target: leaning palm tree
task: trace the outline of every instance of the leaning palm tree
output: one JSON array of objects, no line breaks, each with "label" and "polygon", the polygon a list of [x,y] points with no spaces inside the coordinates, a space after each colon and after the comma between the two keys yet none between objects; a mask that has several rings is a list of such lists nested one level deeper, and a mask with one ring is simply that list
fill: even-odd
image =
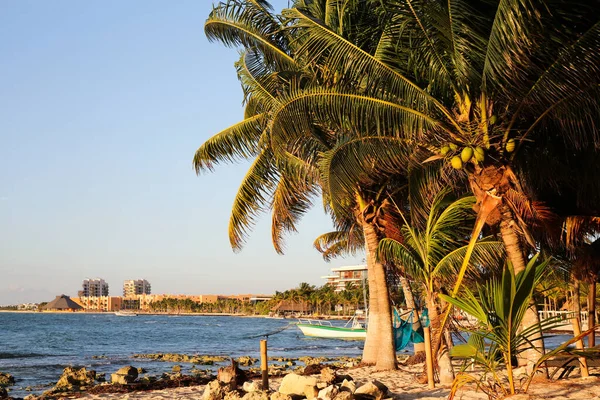
[{"label": "leaning palm tree", "polygon": [[[237,65],[239,77],[246,96],[246,113],[244,121],[229,128],[210,139],[199,148],[193,161],[197,171],[210,170],[219,162],[245,158],[253,160],[251,167],[243,181],[234,202],[229,229],[230,239],[233,249],[240,250],[260,211],[272,210],[272,234],[275,247],[278,252],[283,252],[283,234],[295,230],[297,221],[309,208],[316,193],[322,191],[326,195],[320,183],[316,159],[319,154],[328,150],[333,145],[328,138],[331,134],[326,120],[294,120],[310,132],[317,133],[316,137],[291,140],[284,149],[271,139],[273,112],[280,107],[280,100],[293,91],[307,87],[328,85],[332,83],[332,79],[323,80],[323,74],[316,74],[311,59],[312,55],[303,50],[297,53],[299,39],[289,40],[294,31],[285,29],[279,19],[270,13],[268,3],[264,1],[230,0],[215,7],[205,25],[205,30],[209,39],[217,39],[228,45],[237,45],[245,48]],[[395,367],[395,358],[391,341],[391,319],[388,305],[380,307],[386,315],[379,319],[376,294],[387,295],[384,274],[372,272],[372,320],[379,321],[390,329],[370,329],[373,334],[390,331],[388,337],[380,341],[386,345],[376,346],[380,340],[376,336],[369,341],[375,345],[365,348],[365,360],[378,363],[378,369],[389,369]],[[326,18],[340,30],[351,15],[342,9]],[[370,258],[368,264],[379,272],[381,268]],[[384,352],[386,363],[379,362],[377,354]],[[340,3],[336,7],[348,7]]]},{"label": "leaning palm tree", "polygon": [[[272,141],[284,147],[289,140],[308,133],[290,120],[290,116],[329,121],[329,126],[352,132],[372,144],[362,147],[357,157],[372,165],[373,176],[386,169],[406,165],[412,161],[433,163],[453,177],[455,185],[468,188],[477,198],[475,208],[489,225],[498,229],[516,273],[523,271],[531,247],[537,246],[531,231],[542,226],[549,210],[558,215],[600,215],[600,181],[594,178],[600,171],[600,135],[596,125],[600,115],[600,22],[597,12],[598,1],[554,1],[550,7],[540,0],[515,1],[505,0],[475,3],[459,0],[392,0],[384,2],[372,2],[370,10],[379,17],[381,28],[376,48],[368,51],[298,8],[284,11],[291,29],[303,37],[300,50],[316,54],[312,61],[340,84],[329,88],[317,87],[290,93],[282,99],[271,123]],[[368,174],[351,163],[344,168],[345,177],[339,181],[344,191],[352,193],[359,178]],[[534,324],[538,315],[531,309],[523,320],[526,326]],[[529,354],[530,364],[536,355]]]}]

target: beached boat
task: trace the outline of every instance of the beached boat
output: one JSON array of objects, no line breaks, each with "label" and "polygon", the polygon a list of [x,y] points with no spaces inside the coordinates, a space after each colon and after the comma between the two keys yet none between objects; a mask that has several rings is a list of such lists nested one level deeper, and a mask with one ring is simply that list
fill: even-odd
[{"label": "beached boat", "polygon": [[362,314],[357,312],[354,317],[347,322],[343,327],[339,326],[335,326],[329,321],[306,319],[299,319],[297,325],[304,335],[309,337],[332,338],[341,339],[364,340],[366,339],[366,326],[361,320],[364,318]]},{"label": "beached boat", "polygon": [[117,316],[126,317],[134,317],[138,316],[138,314],[132,311],[128,311],[123,310],[113,313]]}]

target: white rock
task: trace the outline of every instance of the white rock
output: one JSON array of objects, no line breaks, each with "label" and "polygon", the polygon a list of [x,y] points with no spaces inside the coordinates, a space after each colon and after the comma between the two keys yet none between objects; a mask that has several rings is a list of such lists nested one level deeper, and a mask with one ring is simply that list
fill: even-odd
[{"label": "white rock", "polygon": [[243,383],[243,390],[248,393],[257,391],[261,389],[261,385],[258,382],[254,381],[248,381]]},{"label": "white rock", "polygon": [[203,395],[202,400],[221,400],[225,397],[225,392],[222,387],[218,380],[214,380],[206,385]]},{"label": "white rock", "polygon": [[319,399],[324,400],[331,400],[337,395],[338,391],[338,389],[333,385],[331,385],[319,391],[318,396]]},{"label": "white rock", "polygon": [[255,392],[250,392],[246,394],[242,397],[242,400],[269,400],[269,396],[267,392],[265,391],[253,391]]},{"label": "white rock", "polygon": [[279,388],[279,392],[284,394],[293,395],[304,396],[304,391],[306,386],[316,386],[317,382],[317,378],[309,376],[301,376],[293,373],[287,375],[282,379],[281,384]]}]

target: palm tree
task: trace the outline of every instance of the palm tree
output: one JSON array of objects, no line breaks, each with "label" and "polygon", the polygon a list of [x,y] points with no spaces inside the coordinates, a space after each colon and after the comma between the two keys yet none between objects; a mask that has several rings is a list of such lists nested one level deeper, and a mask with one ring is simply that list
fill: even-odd
[{"label": "palm tree", "polygon": [[[316,52],[313,62],[320,66],[323,75],[339,82],[337,86],[300,89],[283,97],[271,123],[272,141],[282,145],[308,132],[292,122],[291,116],[301,119],[327,120],[332,131],[352,132],[360,143],[352,148],[361,164],[347,159],[342,176],[338,176],[339,189],[351,196],[357,182],[393,169],[400,170],[412,162],[430,162],[442,169],[457,187],[467,188],[477,197],[476,210],[485,210],[486,223],[498,229],[516,273],[524,270],[531,246],[537,246],[530,231],[542,226],[551,214],[600,216],[600,182],[594,178],[600,171],[598,153],[600,138],[596,124],[600,113],[600,23],[596,10],[598,2],[555,1],[550,9],[541,1],[505,1],[474,3],[461,0],[392,0],[384,2],[372,2],[370,10],[381,20],[377,46],[369,51],[330,28],[304,10],[296,8],[283,11],[291,28],[303,38],[299,52]],[[530,326],[536,322],[537,313],[530,308],[523,325]]]},{"label": "palm tree", "polygon": [[[319,135],[308,140],[305,135],[300,142],[292,140],[285,149],[276,142],[271,134],[274,113],[280,106],[280,100],[296,90],[311,86],[326,86],[335,82],[330,79],[322,81],[323,73],[315,74],[310,52],[303,48],[298,53],[296,43],[301,43],[302,39],[289,40],[290,30],[284,29],[279,20],[270,13],[268,3],[264,1],[251,1],[231,0],[214,8],[204,28],[209,39],[217,39],[228,45],[241,45],[246,49],[236,67],[246,95],[246,119],[216,135],[199,148],[193,161],[197,171],[212,169],[217,163],[242,157],[253,159],[253,163],[236,196],[230,222],[230,241],[234,249],[240,249],[259,212],[271,208],[273,223],[272,235],[276,251],[283,252],[282,237],[285,232],[295,230],[297,221],[311,205],[313,196],[320,190],[324,196],[328,196],[318,176],[317,156],[332,147],[327,121],[301,120],[292,117],[301,128]],[[365,362],[378,362],[378,369],[395,369],[395,355],[393,351],[391,331],[391,317],[383,268],[372,256],[367,255],[372,289],[371,313],[372,321],[368,342],[373,344],[365,347]],[[357,207],[350,207],[363,226],[366,247],[374,251],[378,242],[377,235],[365,212],[371,205],[372,198],[365,196],[365,190],[358,190],[350,197],[357,200]],[[332,13],[331,7],[324,7],[326,20],[335,25],[338,32],[355,16],[367,15],[345,12],[352,10],[349,3],[332,5],[341,8]],[[307,7],[318,13],[317,2],[310,2]],[[384,338],[372,336],[383,331]],[[379,352],[385,355],[378,358]]]},{"label": "palm tree", "polygon": [[[438,193],[427,206],[429,214],[424,221],[417,221],[416,217],[411,224],[406,218],[402,229],[404,241],[400,242],[392,239],[382,239],[378,251],[380,257],[385,260],[391,260],[404,266],[406,272],[423,287],[435,344],[444,340],[440,325],[438,296],[444,286],[452,285],[466,252],[470,228],[469,222],[474,220],[472,208],[475,202],[474,197],[465,197],[450,203],[450,193],[447,189]],[[478,267],[494,263],[497,259],[502,257],[502,244],[491,240],[481,240],[476,243],[471,263]],[[440,367],[440,379],[445,383],[451,383],[454,377],[450,360],[446,351],[442,351],[438,356]],[[434,345],[434,350],[439,347]]]}]

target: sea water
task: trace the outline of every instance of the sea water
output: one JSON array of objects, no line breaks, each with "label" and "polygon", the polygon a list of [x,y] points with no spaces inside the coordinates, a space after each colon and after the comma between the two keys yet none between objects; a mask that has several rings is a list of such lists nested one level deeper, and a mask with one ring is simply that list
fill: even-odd
[{"label": "sea water", "polygon": [[[66,366],[82,366],[109,375],[125,365],[145,368],[148,374],[155,375],[170,371],[174,363],[135,358],[133,354],[148,353],[170,353],[218,355],[235,358],[246,355],[258,358],[260,335],[279,331],[268,338],[268,356],[281,357],[322,356],[327,357],[360,356],[364,342],[304,337],[292,320],[285,320],[243,317],[143,315],[135,317],[120,317],[110,313],[100,314],[0,313],[0,372],[11,373],[17,380],[9,395],[16,397],[22,397],[30,393],[36,394],[48,389],[57,381]],[[547,347],[552,348],[569,339],[569,335],[555,335],[546,338]],[[192,368],[191,364],[182,363],[182,372],[187,373]],[[200,369],[216,369],[220,365],[196,367]],[[413,351],[410,344],[407,351]],[[28,387],[34,390],[25,391]]]},{"label": "sea water", "polygon": [[[9,393],[16,398],[46,390],[57,381],[66,366],[82,366],[109,375],[125,365],[145,368],[151,376],[170,371],[174,363],[135,358],[131,355],[142,353],[166,353],[218,355],[235,358],[246,355],[258,358],[261,335],[282,330],[268,338],[268,356],[283,357],[317,356],[333,357],[361,355],[364,342],[310,338],[304,337],[297,327],[291,324],[296,320],[216,316],[190,316],[140,315],[136,317],[120,317],[110,313],[102,314],[0,313],[0,372],[10,373],[16,378],[16,384]],[[181,363],[183,373],[187,373],[192,368],[192,364]],[[219,366],[199,366],[199,369],[213,369]],[[23,390],[28,387],[34,388],[30,393]]]}]

